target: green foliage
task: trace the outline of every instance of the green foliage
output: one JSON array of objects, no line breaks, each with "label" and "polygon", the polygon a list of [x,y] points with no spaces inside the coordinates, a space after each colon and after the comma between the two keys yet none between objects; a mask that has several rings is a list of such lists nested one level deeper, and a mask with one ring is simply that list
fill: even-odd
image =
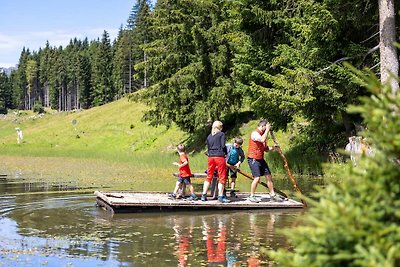
[{"label": "green foliage", "polygon": [[92,106],[93,100],[92,96],[91,69],[91,62],[90,57],[88,40],[86,38],[82,44],[82,47],[79,54],[78,65],[78,84],[80,84],[80,97],[79,102],[80,100],[81,107],[86,109]]},{"label": "green foliage", "polygon": [[152,107],[143,118],[150,121],[152,125],[169,125],[174,121],[182,130],[193,132],[197,129],[201,128],[210,121],[220,118],[225,114],[238,110],[241,97],[231,76],[235,47],[237,40],[237,21],[230,11],[231,1],[176,1],[164,0],[157,3],[151,22],[154,39],[151,43],[144,45],[144,49],[147,55],[147,61],[134,67],[140,70],[147,66],[153,85],[131,99],[141,98]]},{"label": "green foliage", "polygon": [[106,31],[101,38],[91,41],[74,39],[65,47],[53,47],[47,42],[44,48],[32,53],[27,48],[22,50],[18,69],[11,77],[12,97],[7,99],[7,108],[31,109],[33,103],[41,100],[44,106],[63,111],[102,105],[139,90],[140,93],[132,95],[132,99],[142,100],[151,107],[143,117],[153,125],[170,125],[174,121],[182,130],[193,133],[208,127],[213,120],[227,118],[243,110],[251,110],[258,117],[264,117],[271,121],[277,130],[289,127],[296,117],[302,116],[308,123],[303,132],[311,143],[300,145],[311,146],[318,153],[329,153],[355,132],[355,125],[361,122],[360,116],[349,114],[346,108],[349,104],[357,104],[360,96],[370,94],[365,89],[352,81],[350,71],[341,64],[345,60],[360,68],[367,67],[374,69],[380,61],[376,50],[379,40],[377,24],[378,14],[377,2],[368,0],[357,0],[350,2],[343,0],[300,0],[278,1],[250,0],[231,1],[227,0],[182,1],[158,0],[154,10],[150,8],[151,0],[137,0],[133,6],[125,28],[121,25],[117,39],[112,43]]},{"label": "green foliage", "polygon": [[9,79],[5,73],[4,72],[0,72],[0,114],[7,114],[7,108],[9,108],[7,101],[11,96],[10,84]]},{"label": "green foliage", "polygon": [[270,254],[284,266],[400,266],[400,260],[400,200],[400,185],[399,181],[400,173],[400,135],[398,129],[400,122],[400,94],[393,95],[389,86],[382,86],[373,75],[366,75],[358,72],[364,79],[373,96],[361,98],[362,105],[350,109],[361,113],[369,130],[365,133],[375,152],[372,157],[363,157],[356,168],[349,164],[329,170],[333,175],[345,177],[342,183],[332,183],[318,193],[319,201],[315,202],[306,219],[307,225],[286,231],[292,241],[295,248],[294,252],[282,251],[274,252]]},{"label": "green foliage", "polygon": [[112,101],[114,97],[114,88],[112,80],[112,50],[108,32],[104,31],[100,42],[95,46],[95,50],[92,65],[92,73],[91,80],[93,87],[92,95],[93,99],[93,102],[95,106],[101,105]]},{"label": "green foliage", "polygon": [[[376,29],[377,6],[375,2],[359,0],[349,5],[348,2],[327,0],[321,1],[302,0],[298,1],[242,1],[241,12],[242,18],[242,30],[248,34],[249,43],[244,46],[235,65],[235,74],[246,90],[253,109],[259,116],[268,118],[276,128],[284,129],[298,116],[302,116],[310,123],[308,127],[315,130],[308,133],[318,146],[319,149],[328,148],[339,135],[343,131],[350,135],[355,123],[360,123],[357,116],[350,117],[346,110],[347,104],[358,104],[358,96],[366,94],[365,90],[350,79],[351,73],[339,63],[347,59],[359,67],[371,67],[377,63],[377,55],[371,48],[378,44],[379,40],[370,37]],[[329,134],[333,138],[324,138]],[[335,125],[342,125],[339,129]]]},{"label": "green foliage", "polygon": [[43,106],[41,102],[39,101],[35,103],[33,107],[33,111],[38,113],[40,113],[38,114],[45,113],[45,111]]}]

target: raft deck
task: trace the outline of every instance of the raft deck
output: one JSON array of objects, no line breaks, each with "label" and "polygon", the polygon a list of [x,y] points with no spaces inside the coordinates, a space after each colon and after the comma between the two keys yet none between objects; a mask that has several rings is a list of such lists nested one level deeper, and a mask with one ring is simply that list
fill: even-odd
[{"label": "raft deck", "polygon": [[107,192],[95,191],[97,205],[113,213],[130,212],[156,211],[183,210],[188,210],[211,209],[217,210],[228,209],[272,209],[295,208],[305,208],[302,203],[292,199],[288,199],[282,202],[271,202],[270,197],[268,193],[257,193],[257,198],[260,202],[256,203],[248,200],[249,194],[237,193],[237,197],[235,198],[230,197],[231,203],[221,203],[213,199],[209,196],[207,201],[201,201],[200,199],[195,201],[190,200],[186,197],[181,199],[173,199],[169,198],[167,193],[139,192]]}]

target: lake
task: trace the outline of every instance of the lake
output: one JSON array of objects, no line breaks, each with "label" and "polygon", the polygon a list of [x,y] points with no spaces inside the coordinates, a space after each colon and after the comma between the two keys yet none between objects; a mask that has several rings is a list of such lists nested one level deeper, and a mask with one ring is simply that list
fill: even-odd
[{"label": "lake", "polygon": [[[301,224],[301,219],[306,210],[297,209],[244,211],[191,211],[118,214],[112,215],[97,207],[94,194],[68,193],[62,191],[64,187],[50,188],[43,183],[22,183],[12,182],[2,179],[0,185],[0,266],[277,266],[264,252],[281,248],[292,248],[280,230]],[[310,178],[300,180],[299,186],[310,192],[314,184],[321,184],[322,179]],[[277,181],[276,185],[284,189],[290,185]],[[261,186],[257,190],[263,190]]]}]

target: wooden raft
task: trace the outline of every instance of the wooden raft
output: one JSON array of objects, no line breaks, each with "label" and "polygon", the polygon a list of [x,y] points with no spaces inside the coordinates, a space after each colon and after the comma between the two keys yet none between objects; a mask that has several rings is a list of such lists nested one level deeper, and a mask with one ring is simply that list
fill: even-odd
[{"label": "wooden raft", "polygon": [[212,200],[209,195],[208,200],[204,202],[200,200],[192,201],[187,198],[179,199],[173,199],[169,198],[167,193],[143,192],[123,192],[117,191],[107,192],[95,191],[97,205],[113,213],[130,212],[156,211],[181,210],[188,210],[211,209],[217,210],[228,209],[271,209],[294,208],[301,208],[305,207],[302,203],[291,199],[286,200],[282,202],[270,202],[270,198],[268,193],[259,193],[255,196],[261,201],[257,203],[252,202],[247,199],[250,194],[237,193],[237,198],[228,198],[232,201],[229,203],[220,203],[216,200]]}]

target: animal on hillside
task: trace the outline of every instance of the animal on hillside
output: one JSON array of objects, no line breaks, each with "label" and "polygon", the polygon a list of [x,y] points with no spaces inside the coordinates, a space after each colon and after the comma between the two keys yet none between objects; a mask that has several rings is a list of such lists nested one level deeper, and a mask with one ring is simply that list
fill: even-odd
[{"label": "animal on hillside", "polygon": [[23,141],[23,137],[22,130],[19,128],[15,128],[15,129],[17,133],[17,144],[19,144]]}]

